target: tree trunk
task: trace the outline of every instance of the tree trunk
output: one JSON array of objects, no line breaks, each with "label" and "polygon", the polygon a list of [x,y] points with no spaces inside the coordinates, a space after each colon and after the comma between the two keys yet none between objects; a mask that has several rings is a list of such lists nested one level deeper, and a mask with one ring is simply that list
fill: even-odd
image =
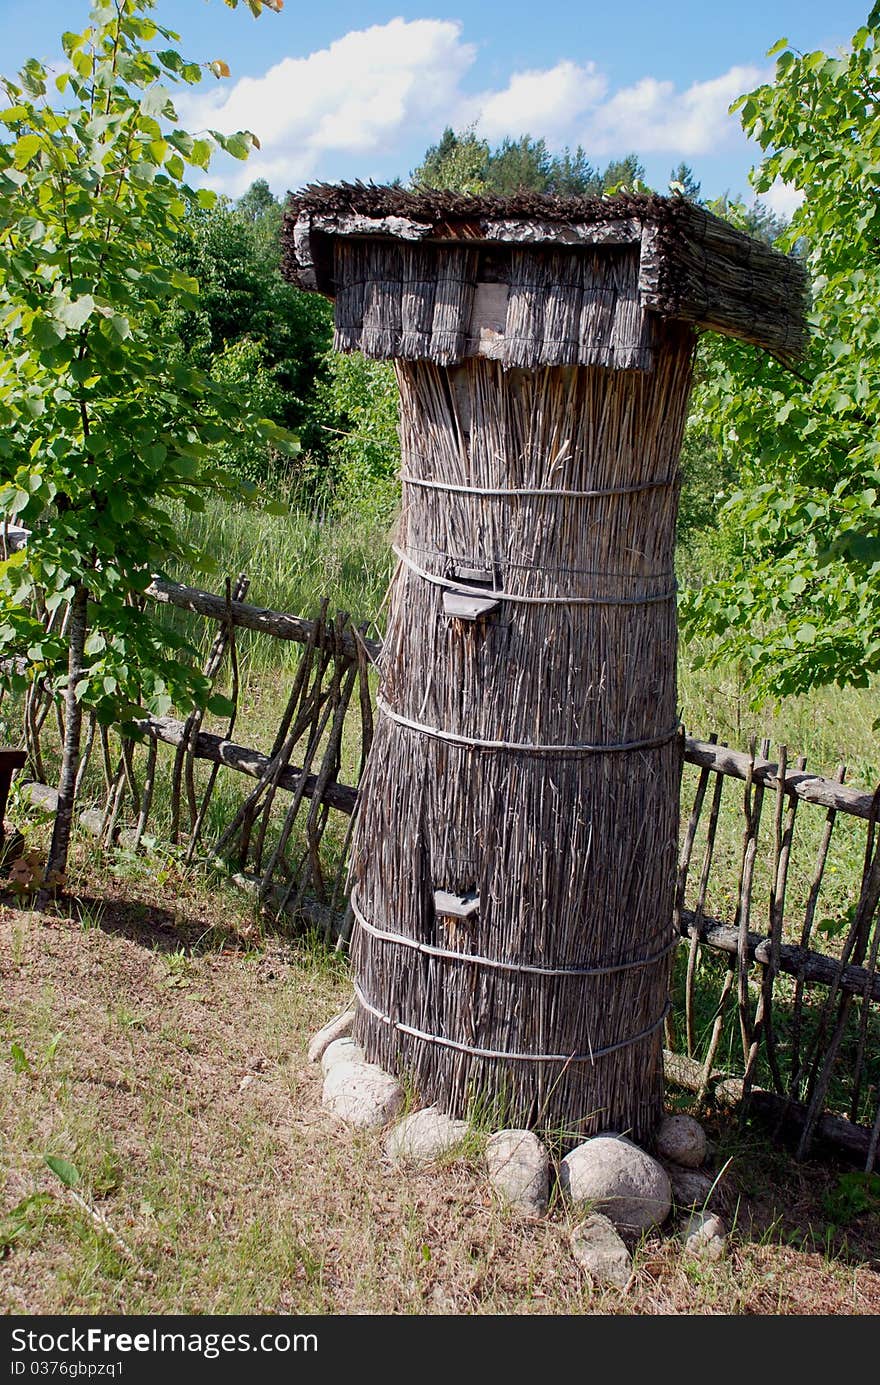
[{"label": "tree trunk", "polygon": [[88,589],[81,582],[77,587],[71,606],[68,630],[69,645],[68,682],[65,698],[65,730],[61,771],[58,788],[59,798],[46,870],[46,883],[37,904],[43,905],[53,886],[59,884],[66,870],[75,801],[77,772],[79,763],[82,721],[82,704],[76,693],[83,674],[84,647],[87,633],[87,613]]}]

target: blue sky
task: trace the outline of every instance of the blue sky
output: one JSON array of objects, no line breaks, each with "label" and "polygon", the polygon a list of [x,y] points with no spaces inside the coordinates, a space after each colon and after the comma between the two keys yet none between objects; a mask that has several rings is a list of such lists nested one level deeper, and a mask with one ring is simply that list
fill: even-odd
[{"label": "blue sky", "polygon": [[[757,156],[726,109],[733,98],[761,81],[773,67],[765,52],[783,34],[801,51],[842,47],[868,14],[869,0],[741,0],[735,7],[694,0],[565,3],[561,0],[495,0],[464,5],[457,0],[307,4],[288,0],[283,11],[254,20],[244,7],[232,13],[220,0],[157,0],[154,18],[181,33],[185,55],[204,61],[222,57],[231,67],[231,79],[217,83],[210,77],[177,104],[188,128],[253,129],[263,146],[244,167],[224,158],[213,163],[209,182],[236,196],[257,176],[265,176],[278,194],[313,179],[406,177],[447,123],[460,130],[472,124],[492,142],[526,133],[545,137],[552,148],[582,144],[594,164],[638,152],[653,186],[665,188],[672,166],[682,158],[693,166],[707,196],[748,191],[747,172]],[[0,71],[11,74],[28,57],[55,58],[61,30],[87,26],[88,0],[0,0]],[[791,206],[788,190],[778,189],[770,199],[782,211]]]}]

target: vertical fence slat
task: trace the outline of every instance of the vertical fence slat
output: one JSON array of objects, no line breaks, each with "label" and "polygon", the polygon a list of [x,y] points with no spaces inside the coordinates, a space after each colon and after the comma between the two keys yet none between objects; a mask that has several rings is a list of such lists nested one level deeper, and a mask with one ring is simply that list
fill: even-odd
[{"label": "vertical fence slat", "polygon": [[[679,933],[690,862],[711,771],[707,766],[701,770],[687,829],[679,859],[677,881],[673,913],[673,929]],[[685,987],[686,1005],[686,1040],[688,1057],[692,1057],[694,1050],[694,1029],[693,998],[697,957],[699,949],[699,923],[691,924]],[[709,739],[712,745],[718,739],[713,732]]]}]

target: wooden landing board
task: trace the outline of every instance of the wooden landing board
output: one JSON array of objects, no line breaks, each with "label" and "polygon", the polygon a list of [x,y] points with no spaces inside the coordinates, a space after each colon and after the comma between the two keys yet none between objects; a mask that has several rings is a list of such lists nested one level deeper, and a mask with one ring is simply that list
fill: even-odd
[{"label": "wooden landing board", "polygon": [[434,891],[434,899],[435,911],[439,915],[461,919],[466,919],[476,914],[479,910],[479,895],[474,891],[461,895],[438,889]]},{"label": "wooden landing board", "polygon": [[444,613],[453,618],[471,621],[479,620],[499,608],[501,603],[497,600],[473,596],[451,591],[444,591],[442,600]]}]

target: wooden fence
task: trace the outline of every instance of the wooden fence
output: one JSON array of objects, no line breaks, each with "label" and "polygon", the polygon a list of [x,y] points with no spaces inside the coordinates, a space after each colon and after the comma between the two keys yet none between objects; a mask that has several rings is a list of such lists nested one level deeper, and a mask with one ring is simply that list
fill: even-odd
[{"label": "wooden fence", "polygon": [[[880,794],[845,784],[843,766],[833,780],[809,773],[802,759],[790,765],[784,746],[772,760],[767,742],[743,752],[684,737],[683,830],[673,923],[682,940],[675,984],[680,1033],[667,1029],[667,1076],[694,1089],[700,1101],[740,1101],[794,1135],[802,1157],[818,1138],[830,1141],[873,1170],[880,1138],[880,976],[878,972],[880,861],[877,825]],[[230,865],[236,880],[272,910],[305,919],[343,947],[352,927],[345,886],[346,858],[359,781],[374,732],[369,670],[382,648],[346,615],[328,616],[328,602],[311,621],[246,603],[247,581],[242,576],[223,596],[163,580],[152,583],[150,599],[218,623],[204,671],[214,679],[227,661],[235,709],[224,734],[203,729],[199,711],[184,720],[152,716],[138,724],[144,743],[124,742],[114,764],[107,736],[92,724],[87,735],[81,780],[97,740],[100,744],[106,797],[91,817],[95,833],[138,849],[154,802],[159,745],[171,747],[171,838],[187,837],[185,859],[190,862],[201,844]],[[283,713],[270,744],[260,751],[235,740],[239,686],[236,632],[243,629],[303,646],[291,669]],[[254,785],[210,838],[205,824],[221,766],[249,777]],[[24,712],[28,750],[49,712],[35,691]],[[342,780],[343,744],[353,767],[350,783]]]}]

